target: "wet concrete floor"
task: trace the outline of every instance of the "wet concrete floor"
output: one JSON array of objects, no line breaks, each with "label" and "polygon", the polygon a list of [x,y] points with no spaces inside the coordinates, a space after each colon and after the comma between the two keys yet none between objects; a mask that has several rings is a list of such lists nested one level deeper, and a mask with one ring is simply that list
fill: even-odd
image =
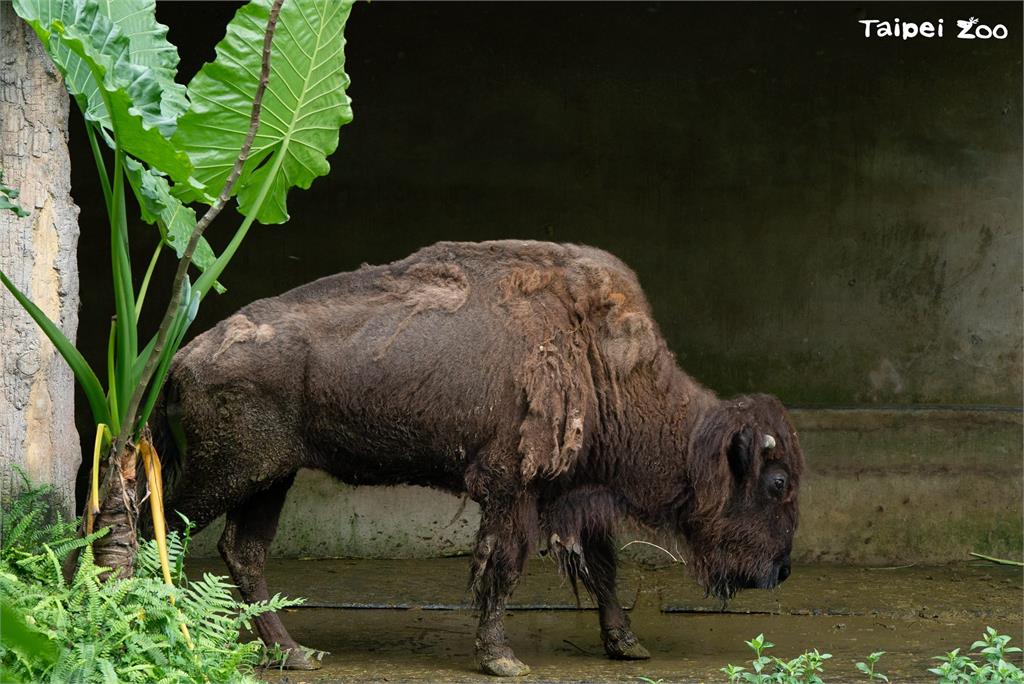
[{"label": "wet concrete floor", "polygon": [[[621,570],[620,597],[630,611],[634,630],[653,656],[649,661],[623,663],[605,659],[601,648],[596,611],[584,596],[582,611],[550,562],[534,561],[516,592],[506,624],[517,655],[533,669],[523,682],[637,682],[641,676],[667,682],[726,682],[719,668],[749,660],[750,653],[743,641],[763,632],[776,645],[773,654],[788,659],[812,647],[833,655],[826,668],[826,682],[865,681],[853,664],[874,650],[886,650],[879,669],[898,682],[935,681],[926,673],[933,657],[958,647],[964,650],[990,625],[1021,643],[1023,593],[1021,568],[965,563],[936,567],[873,568],[813,565],[795,567],[792,577],[776,591],[747,591],[725,606],[703,594],[681,566],[654,569],[626,563]],[[428,560],[273,560],[268,570],[269,591],[308,598],[307,606],[287,612],[282,619],[301,644],[328,652],[317,672],[260,671],[260,676],[270,682],[458,682],[499,681],[476,672],[472,656],[475,620],[465,588],[468,566],[466,558]],[[227,573],[218,559],[194,559],[190,573]]]}]

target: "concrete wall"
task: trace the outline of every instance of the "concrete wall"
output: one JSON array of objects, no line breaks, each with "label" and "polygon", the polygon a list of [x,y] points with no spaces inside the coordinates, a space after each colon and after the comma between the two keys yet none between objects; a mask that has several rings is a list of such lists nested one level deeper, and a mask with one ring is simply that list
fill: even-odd
[{"label": "concrete wall", "polygon": [[[970,4],[970,15],[1010,27],[1007,41],[957,41],[953,27],[968,5],[726,4],[552,4],[368,3],[352,11],[348,52],[356,121],[344,130],[331,175],[294,199],[290,225],[253,231],[224,279],[229,292],[206,301],[193,330],[198,333],[249,301],[364,262],[386,262],[440,239],[536,238],[590,243],[613,251],[635,267],[684,369],[725,395],[752,390],[775,392],[790,406],[870,409],[955,405],[961,413],[922,414],[898,411],[873,414],[865,425],[830,412],[806,418],[811,469],[801,543],[807,557],[860,559],[942,557],[976,545],[1020,552],[1020,413],[1022,387],[1021,6]],[[325,509],[322,502],[333,485],[304,477],[302,500],[288,503],[297,539],[288,552],[387,555],[463,549],[467,526],[443,527],[458,505],[434,494],[404,492],[390,496],[401,524],[379,514],[377,493],[347,494]],[[187,72],[212,53],[218,20],[197,27],[188,4],[159,3],[173,40],[186,41]],[[865,39],[858,18],[946,19],[946,38],[911,41]],[[102,358],[110,300],[106,282],[83,288],[83,336],[94,340],[91,358]],[[868,515],[884,488],[887,501],[912,501],[889,532],[868,534],[896,514]],[[83,245],[83,280],[99,278],[107,262],[103,241]],[[976,422],[978,408],[995,409],[995,423]],[[211,229],[213,242],[226,240],[228,225]],[[203,11],[230,16],[230,7],[206,5]],[[89,189],[85,162],[77,168],[85,194]],[[148,244],[136,240],[140,264],[148,257]]]}]

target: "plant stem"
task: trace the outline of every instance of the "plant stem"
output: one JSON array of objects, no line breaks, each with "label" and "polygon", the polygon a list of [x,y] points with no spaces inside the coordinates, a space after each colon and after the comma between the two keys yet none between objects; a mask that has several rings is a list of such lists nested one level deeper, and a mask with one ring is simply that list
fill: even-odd
[{"label": "plant stem", "polygon": [[636,543],[648,545],[658,549],[665,553],[673,562],[685,564],[685,560],[681,558],[678,558],[666,549],[656,544],[642,540],[632,540],[619,549],[621,551],[631,545]]},{"label": "plant stem", "polygon": [[140,442],[140,449],[150,489],[150,501],[154,527],[154,538],[157,545],[162,574],[165,584],[173,585],[167,548],[162,497],[162,482],[158,458],[149,440],[143,439]]},{"label": "plant stem", "polygon": [[163,242],[161,239],[157,244],[148,266],[137,297],[135,305],[135,321],[137,325],[140,316],[144,300],[147,293],[149,283],[163,246]]},{"label": "plant stem", "polygon": [[1024,562],[1008,559],[1001,559],[974,552],[969,552],[970,555],[993,563],[1013,566],[1024,567]]},{"label": "plant stem", "polygon": [[[252,212],[246,217],[216,261],[206,269],[196,284],[196,289],[200,298],[205,298],[211,289],[212,284],[220,275],[246,236],[248,231],[253,223],[271,182],[277,168],[272,168],[268,175],[263,187],[260,192]],[[284,151],[284,145],[275,160],[275,165],[280,164],[281,155]]]},{"label": "plant stem", "polygon": [[137,433],[140,427],[135,425],[135,418],[145,390],[157,367],[159,359],[163,354],[174,323],[177,318],[182,294],[182,288],[193,254],[204,231],[225,205],[246,161],[258,128],[263,96],[269,80],[271,47],[274,33],[283,0],[274,0],[268,19],[264,40],[261,74],[254,98],[250,121],[250,127],[235,164],[218,198],[195,226],[188,244],[179,262],[172,285],[172,297],[163,317],[157,333],[155,346],[147,361],[122,418],[121,430],[115,445],[118,449]]},{"label": "plant stem", "polygon": [[[163,578],[166,585],[173,586],[173,580],[171,574],[167,546],[165,520],[163,504],[162,473],[159,457],[147,436],[140,440],[140,451],[150,489],[150,501],[154,530],[154,536],[157,546]],[[190,650],[195,648],[186,625],[183,621],[179,623],[179,628],[183,635]],[[171,599],[172,606],[175,602],[172,594]]]},{"label": "plant stem", "polygon": [[100,455],[104,441],[105,433],[109,434],[108,428],[104,423],[98,424],[95,438],[93,456],[91,476],[91,486],[89,503],[87,507],[86,535],[93,533],[94,516],[100,513],[99,485]]},{"label": "plant stem", "polygon": [[123,164],[124,152],[119,145],[115,150],[113,186],[109,215],[113,285],[115,300],[116,357],[117,361],[115,376],[117,383],[116,399],[119,407],[129,394],[131,388],[129,384],[131,367],[136,354],[133,342],[135,329],[134,320],[135,316],[134,293],[131,281],[131,266],[128,253]]},{"label": "plant stem", "polygon": [[118,412],[119,408],[118,397],[118,381],[116,373],[115,353],[116,343],[117,322],[115,317],[111,322],[111,327],[108,340],[107,360],[108,368],[108,390],[107,401],[109,409],[109,420],[113,430],[118,432],[120,423]]},{"label": "plant stem", "polygon": [[86,130],[99,177],[108,213],[108,217],[111,213],[111,191],[109,177],[101,152],[96,139],[93,124],[86,121]]},{"label": "plant stem", "polygon": [[[139,417],[140,429],[145,425],[160,395],[160,390],[165,380],[172,358],[172,354],[163,354],[159,360],[144,403],[138,415]],[[167,348],[173,350],[179,348],[189,323],[187,315],[177,317],[170,338],[170,343]]]}]

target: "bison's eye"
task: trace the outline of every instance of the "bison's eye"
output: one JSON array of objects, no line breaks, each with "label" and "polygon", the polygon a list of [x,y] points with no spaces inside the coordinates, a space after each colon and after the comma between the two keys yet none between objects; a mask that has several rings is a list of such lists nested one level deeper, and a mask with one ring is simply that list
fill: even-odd
[{"label": "bison's eye", "polygon": [[776,473],[770,476],[769,483],[772,493],[776,495],[781,495],[786,491],[787,483],[787,476],[783,473]]}]

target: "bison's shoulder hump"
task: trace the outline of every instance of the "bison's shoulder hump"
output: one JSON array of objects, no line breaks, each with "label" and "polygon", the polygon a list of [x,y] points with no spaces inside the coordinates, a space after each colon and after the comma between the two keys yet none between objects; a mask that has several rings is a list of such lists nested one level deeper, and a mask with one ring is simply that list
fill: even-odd
[{"label": "bison's shoulder hump", "polygon": [[652,360],[658,351],[660,337],[650,313],[650,307],[634,272],[619,259],[602,250],[587,246],[512,240],[478,243],[437,243],[388,266],[384,282],[412,284],[411,293],[425,294],[448,310],[461,306],[470,290],[477,293],[477,303],[498,310],[510,334],[533,349],[574,332],[584,330],[602,353],[604,365],[617,378],[626,377],[640,365]]},{"label": "bison's shoulder hump", "polygon": [[585,421],[595,416],[595,384],[610,384],[613,395],[638,367],[655,359],[661,340],[650,314],[650,308],[634,273],[612,254],[590,247],[526,241],[502,241],[483,243],[440,243],[421,251],[400,265],[403,270],[442,263],[457,265],[477,294],[476,305],[495,311],[509,338],[522,345],[514,382],[522,392],[526,411],[519,428],[522,475],[526,481],[538,476],[553,477],[570,470],[577,460],[588,428]]}]

